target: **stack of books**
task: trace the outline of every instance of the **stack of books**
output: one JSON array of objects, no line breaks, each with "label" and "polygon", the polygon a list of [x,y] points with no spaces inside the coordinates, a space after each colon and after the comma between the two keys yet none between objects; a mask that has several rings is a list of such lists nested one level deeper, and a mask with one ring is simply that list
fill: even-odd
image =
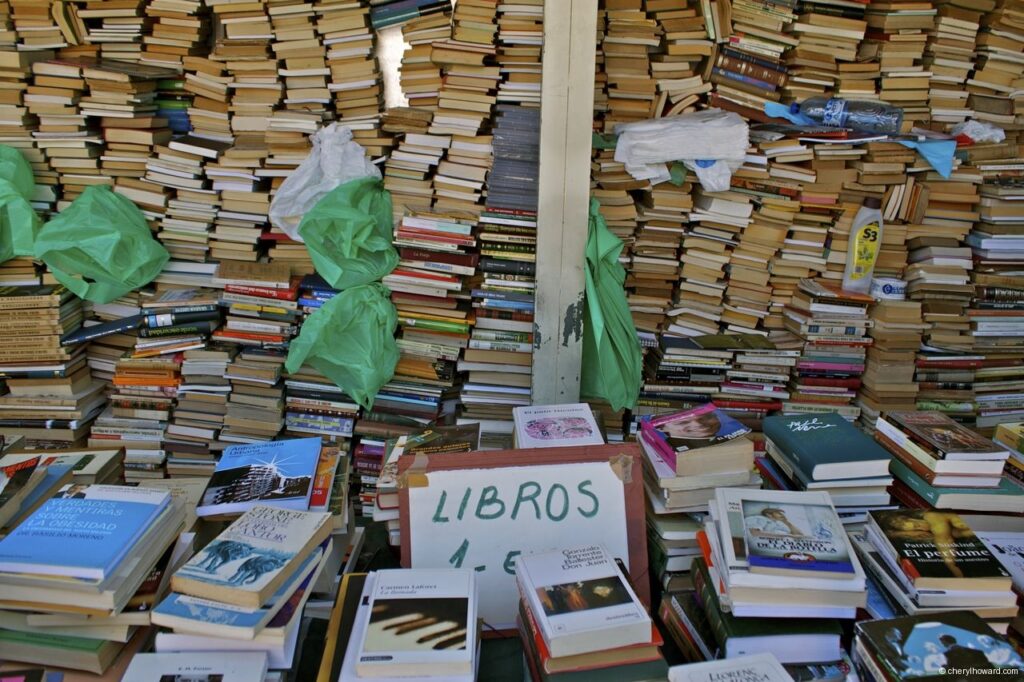
[{"label": "stack of books", "polygon": [[528,0],[512,5],[498,4],[498,64],[503,77],[498,89],[497,101],[530,106],[539,106],[541,85],[541,55],[543,43],[543,0]]},{"label": "stack of books", "polygon": [[1024,422],[1001,423],[997,428],[993,437],[994,442],[1009,449],[1009,457],[1003,472],[1005,476],[1019,483],[1024,483]]},{"label": "stack of books", "polygon": [[[476,679],[480,661],[480,627],[478,623],[478,592],[476,576],[473,571],[449,569],[413,569],[409,570],[381,570],[367,575],[359,598],[338,679],[347,682],[365,679],[401,679],[418,682],[440,679],[455,682],[471,682]],[[407,628],[396,628],[394,623],[407,622]]]},{"label": "stack of books", "polygon": [[867,569],[896,613],[903,615],[927,615],[953,609],[971,610],[1002,632],[1006,631],[1008,620],[1016,614],[1017,606],[1010,575],[960,516],[954,512],[897,509],[871,512],[865,531],[850,536]]},{"label": "stack of books", "polygon": [[[727,611],[737,618],[854,618],[857,609],[866,604],[865,574],[826,491],[755,491],[718,488],[710,508],[711,517],[700,537],[707,571],[712,578],[712,587]],[[780,655],[782,662],[813,662],[808,659],[785,659]],[[838,660],[839,656],[834,657],[819,660]]]},{"label": "stack of books", "polygon": [[893,454],[892,471],[895,477],[892,492],[894,499],[911,508],[942,508],[966,511],[1017,511],[1024,508],[1024,502],[1020,498],[1021,488],[1002,473],[1010,455],[1009,451],[959,424],[946,415],[936,412],[895,412],[883,415],[876,424],[875,438]]},{"label": "stack of books", "polygon": [[804,340],[802,354],[797,363],[790,387],[791,399],[785,403],[784,414],[837,412],[851,421],[859,416],[859,408],[851,404],[861,383],[861,376],[865,369],[866,349],[873,343],[866,333],[869,322],[867,307],[873,300],[870,296],[842,291],[839,286],[823,279],[813,280],[800,280],[799,289],[786,309],[786,328]]},{"label": "stack of books", "polygon": [[[180,503],[172,501],[169,491],[143,488],[71,484],[63,487],[59,493],[45,502],[0,542],[0,608],[6,609],[0,639],[4,660],[43,665],[54,665],[102,674],[137,630],[138,624],[148,625],[148,613],[141,619],[128,618],[129,604],[184,529],[185,511]],[[74,625],[81,614],[91,615],[94,620]]]},{"label": "stack of books", "polygon": [[766,449],[770,462],[759,463],[769,469],[765,477],[781,490],[814,490],[828,492],[844,524],[864,523],[868,510],[889,507],[890,499],[887,489],[894,481],[889,469],[892,455],[857,428],[835,413],[818,415],[780,415],[769,417],[763,423]]},{"label": "stack of books", "polygon": [[861,409],[860,421],[866,427],[873,430],[875,421],[882,412],[916,409],[918,385],[914,380],[916,353],[920,346],[922,333],[926,327],[923,322],[920,303],[915,301],[879,301],[870,310],[872,325],[868,332],[874,344],[867,350],[866,365],[856,402]]},{"label": "stack of books", "polygon": [[644,465],[645,481],[648,498],[655,513],[706,512],[718,486],[760,486],[760,477],[752,472],[754,460],[754,444],[747,436],[751,430],[709,403],[690,410],[656,417],[644,417],[640,425],[639,439],[645,454]]},{"label": "stack of books", "polygon": [[274,668],[290,667],[294,655],[304,608],[332,547],[330,514],[325,512],[296,511],[256,504],[248,510],[174,573],[171,578],[171,592],[155,608],[151,617],[153,623],[172,631],[156,634],[155,649],[158,653],[201,651],[266,652]]},{"label": "stack of books", "polygon": [[[355,6],[339,6],[325,5],[316,19],[316,28],[326,50],[326,65],[330,82],[327,87],[334,99],[334,108],[339,119],[344,122],[351,122],[367,120],[371,122],[370,133],[375,131],[383,100],[383,88],[378,61],[374,53],[375,36],[370,27],[370,8],[363,2]],[[312,66],[297,59],[299,72],[305,73]],[[355,134],[357,142],[363,142],[364,134]],[[321,68],[320,63],[315,61],[315,68]],[[304,78],[311,78],[312,72]]]},{"label": "stack of books", "polygon": [[[435,13],[411,20],[402,26],[402,34],[405,41],[410,47],[403,52],[400,70],[400,84],[412,110],[436,111],[442,78],[441,68],[430,60],[431,44],[435,41],[447,38],[450,34],[450,16],[440,13]],[[430,118],[428,113],[425,123],[429,124]]]},{"label": "stack of books", "polygon": [[578,679],[581,674],[592,680],[640,681],[665,677],[667,667],[658,647],[662,644],[661,637],[646,611],[613,558],[603,546],[594,545],[521,556],[516,560],[516,582],[520,596],[517,620],[530,677],[533,681]]},{"label": "stack of books", "polygon": [[181,66],[185,57],[200,54],[209,32],[209,16],[205,4],[197,0],[152,0],[144,5],[145,14],[154,19],[149,33],[142,35],[143,49],[140,59],[143,63],[173,68]]},{"label": "stack of books", "polygon": [[976,615],[966,611],[953,610],[933,615],[910,616],[857,623],[853,654],[857,673],[864,682],[880,682],[899,679],[940,677],[945,670],[971,670],[965,675],[1014,677],[1024,673],[1024,662],[1008,642]]}]

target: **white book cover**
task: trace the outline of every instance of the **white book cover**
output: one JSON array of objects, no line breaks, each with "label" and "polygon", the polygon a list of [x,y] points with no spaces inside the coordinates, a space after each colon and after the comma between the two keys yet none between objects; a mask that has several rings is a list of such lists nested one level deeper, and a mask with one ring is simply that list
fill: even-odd
[{"label": "white book cover", "polygon": [[669,669],[669,682],[791,682],[792,678],[775,656],[769,652],[741,657],[675,666]]},{"label": "white book cover", "polygon": [[603,648],[651,642],[650,618],[612,557],[601,544],[519,556],[516,562],[516,575],[521,595],[526,599],[553,656],[564,656],[598,650]]},{"label": "white book cover", "polygon": [[186,653],[143,653],[135,655],[121,682],[186,682],[251,682],[263,680],[268,668],[267,654],[260,652],[234,653],[220,652],[202,653],[196,652]]},{"label": "white book cover", "polygon": [[520,406],[513,409],[517,447],[523,449],[531,448],[566,447],[584,445],[601,445],[605,442],[590,407],[583,403],[542,406]]},{"label": "white book cover", "polygon": [[476,573],[469,570],[446,569],[378,570],[368,608],[370,612],[369,621],[361,641],[356,667],[357,674],[362,677],[407,676],[422,674],[459,675],[472,672],[477,638],[477,615]]},{"label": "white book cover", "polygon": [[981,540],[1010,575],[1015,589],[1024,593],[1024,532],[994,531],[975,531],[976,537]]}]

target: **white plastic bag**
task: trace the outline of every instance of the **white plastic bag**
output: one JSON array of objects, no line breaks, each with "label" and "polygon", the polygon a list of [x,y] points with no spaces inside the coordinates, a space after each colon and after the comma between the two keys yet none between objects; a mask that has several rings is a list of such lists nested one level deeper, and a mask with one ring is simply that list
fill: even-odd
[{"label": "white plastic bag", "polygon": [[973,120],[969,120],[956,124],[951,131],[953,137],[964,135],[976,143],[997,143],[1002,142],[1005,138],[1005,131],[991,123]]},{"label": "white plastic bag", "polygon": [[382,177],[379,169],[368,159],[362,146],[353,141],[351,130],[346,126],[333,123],[312,135],[313,148],[307,157],[279,187],[270,205],[269,216],[272,225],[283,231],[294,240],[302,242],[298,227],[304,214],[328,193],[343,183],[365,176]]},{"label": "white plastic bag", "polygon": [[710,191],[724,191],[728,189],[732,172],[741,166],[745,159],[749,140],[749,126],[738,114],[717,109],[708,109],[702,111],[657,119],[617,125],[615,131],[618,135],[614,159],[623,164],[633,178],[650,180],[654,185],[671,178],[665,163],[681,161],[697,174],[703,186]]}]

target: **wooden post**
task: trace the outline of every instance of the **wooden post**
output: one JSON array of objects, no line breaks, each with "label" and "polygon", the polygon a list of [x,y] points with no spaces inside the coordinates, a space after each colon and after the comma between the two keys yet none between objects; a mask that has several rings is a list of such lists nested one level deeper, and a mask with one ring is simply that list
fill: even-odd
[{"label": "wooden post", "polygon": [[583,325],[584,253],[588,229],[588,214],[597,14],[597,0],[547,0],[545,4],[539,178],[536,312],[535,316],[532,397],[536,405],[579,401]]}]

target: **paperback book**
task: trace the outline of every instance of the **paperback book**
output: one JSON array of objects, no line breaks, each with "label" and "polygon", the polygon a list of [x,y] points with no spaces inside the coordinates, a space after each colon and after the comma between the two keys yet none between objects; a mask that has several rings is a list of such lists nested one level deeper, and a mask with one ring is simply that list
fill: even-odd
[{"label": "paperback book", "polygon": [[603,445],[604,441],[590,406],[584,403],[543,406],[520,406],[513,409],[515,428],[515,441],[518,448],[568,447],[579,445]]}]

